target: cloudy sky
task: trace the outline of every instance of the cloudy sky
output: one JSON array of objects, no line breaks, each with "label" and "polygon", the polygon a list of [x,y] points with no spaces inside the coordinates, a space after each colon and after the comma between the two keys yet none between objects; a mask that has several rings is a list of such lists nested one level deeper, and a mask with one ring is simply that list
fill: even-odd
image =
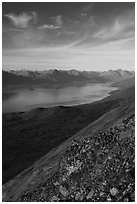
[{"label": "cloudy sky", "polygon": [[112,3],[94,3],[70,2],[62,3],[58,2],[54,3],[53,2],[49,3],[25,3],[13,3],[4,2],[3,5],[3,30],[2,38],[3,40],[3,69],[47,69],[54,68],[69,69],[74,68],[82,70],[103,70],[120,68],[130,70],[134,69],[134,57],[135,50],[134,46],[135,42],[135,7],[134,3],[122,3],[118,2]]}]

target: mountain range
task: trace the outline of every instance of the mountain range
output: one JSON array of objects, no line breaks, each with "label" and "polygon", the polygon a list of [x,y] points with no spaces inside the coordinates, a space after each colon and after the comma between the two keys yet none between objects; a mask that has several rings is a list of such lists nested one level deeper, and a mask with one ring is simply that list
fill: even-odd
[{"label": "mountain range", "polygon": [[2,81],[3,85],[13,85],[11,84],[17,85],[15,84],[32,85],[41,84],[46,86],[62,85],[66,85],[76,83],[99,83],[114,82],[118,82],[129,78],[134,77],[135,74],[134,71],[129,71],[118,69],[120,70],[111,70],[102,72],[90,71],[78,71],[74,69],[70,70],[62,70],[52,69],[54,70],[36,71],[24,70],[20,70],[14,71],[16,70],[4,71],[2,73]]}]

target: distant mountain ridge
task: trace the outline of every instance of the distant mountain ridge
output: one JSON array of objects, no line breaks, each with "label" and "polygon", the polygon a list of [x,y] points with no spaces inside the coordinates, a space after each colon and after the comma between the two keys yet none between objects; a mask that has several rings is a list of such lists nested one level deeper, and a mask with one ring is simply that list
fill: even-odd
[{"label": "distant mountain ridge", "polygon": [[79,71],[74,69],[70,70],[60,70],[55,69],[51,70],[38,71],[22,70],[17,70],[3,71],[2,73],[3,85],[22,84],[45,84],[49,85],[64,84],[69,84],[77,82],[101,83],[112,82],[118,82],[129,78],[134,77],[135,73],[132,71],[120,70],[122,69],[114,70],[110,70],[102,72],[92,71]]},{"label": "distant mountain ridge", "polygon": [[101,76],[105,76],[104,77],[113,81],[118,81],[116,82],[121,81],[121,79],[124,80],[132,77],[136,74],[132,71],[130,71],[119,69],[117,70],[109,70],[101,73]]}]

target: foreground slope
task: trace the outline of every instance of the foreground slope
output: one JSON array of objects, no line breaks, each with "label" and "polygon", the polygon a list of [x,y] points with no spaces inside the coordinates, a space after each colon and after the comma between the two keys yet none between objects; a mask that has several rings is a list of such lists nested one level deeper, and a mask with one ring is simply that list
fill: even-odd
[{"label": "foreground slope", "polygon": [[[119,106],[107,112],[94,122],[90,124],[85,128],[51,151],[23,172],[3,186],[3,201],[79,201],[134,201],[134,155],[134,110],[134,87],[132,87],[127,90],[122,90],[117,97],[123,96],[122,100],[120,101]],[[112,96],[116,99],[116,93]]]},{"label": "foreground slope", "polygon": [[110,100],[108,101],[101,101],[97,103],[88,104],[70,107],[65,107],[61,106],[52,108],[37,108],[30,111],[18,113],[7,113],[3,114],[3,135],[2,139],[3,151],[3,184],[9,180],[29,166],[38,159],[45,154],[55,147],[59,145],[67,139],[100,117],[105,113],[111,110],[119,105],[120,99]]}]

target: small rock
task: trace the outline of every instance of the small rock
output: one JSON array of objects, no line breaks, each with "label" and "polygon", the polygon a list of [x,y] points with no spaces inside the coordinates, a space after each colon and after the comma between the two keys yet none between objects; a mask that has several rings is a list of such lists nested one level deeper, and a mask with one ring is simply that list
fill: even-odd
[{"label": "small rock", "polygon": [[75,200],[78,200],[80,197],[81,193],[79,192],[78,192],[75,197]]},{"label": "small rock", "polygon": [[75,197],[75,200],[79,200],[82,201],[83,199],[83,197],[82,192],[78,192]]},{"label": "small rock", "polygon": [[60,193],[64,196],[66,196],[70,193],[62,186],[61,185],[59,189]]},{"label": "small rock", "polygon": [[88,194],[86,198],[88,199],[93,197],[94,193],[94,190],[92,189]]},{"label": "small rock", "polygon": [[50,201],[52,202],[57,201],[58,201],[58,198],[55,196],[53,196]]},{"label": "small rock", "polygon": [[126,198],[125,197],[124,202],[129,202],[129,200],[130,199]]},{"label": "small rock", "polygon": [[133,192],[130,196],[133,202],[135,199],[135,192]]},{"label": "small rock", "polygon": [[56,186],[60,185],[59,184],[59,182],[52,183]]},{"label": "small rock", "polygon": [[111,202],[112,200],[110,196],[108,196],[107,199],[108,202]]},{"label": "small rock", "polygon": [[117,189],[113,187],[114,188],[110,189],[110,192],[112,196],[115,196],[118,192],[118,190]]},{"label": "small rock", "polygon": [[105,193],[104,192],[100,192],[100,196],[102,197]]}]

